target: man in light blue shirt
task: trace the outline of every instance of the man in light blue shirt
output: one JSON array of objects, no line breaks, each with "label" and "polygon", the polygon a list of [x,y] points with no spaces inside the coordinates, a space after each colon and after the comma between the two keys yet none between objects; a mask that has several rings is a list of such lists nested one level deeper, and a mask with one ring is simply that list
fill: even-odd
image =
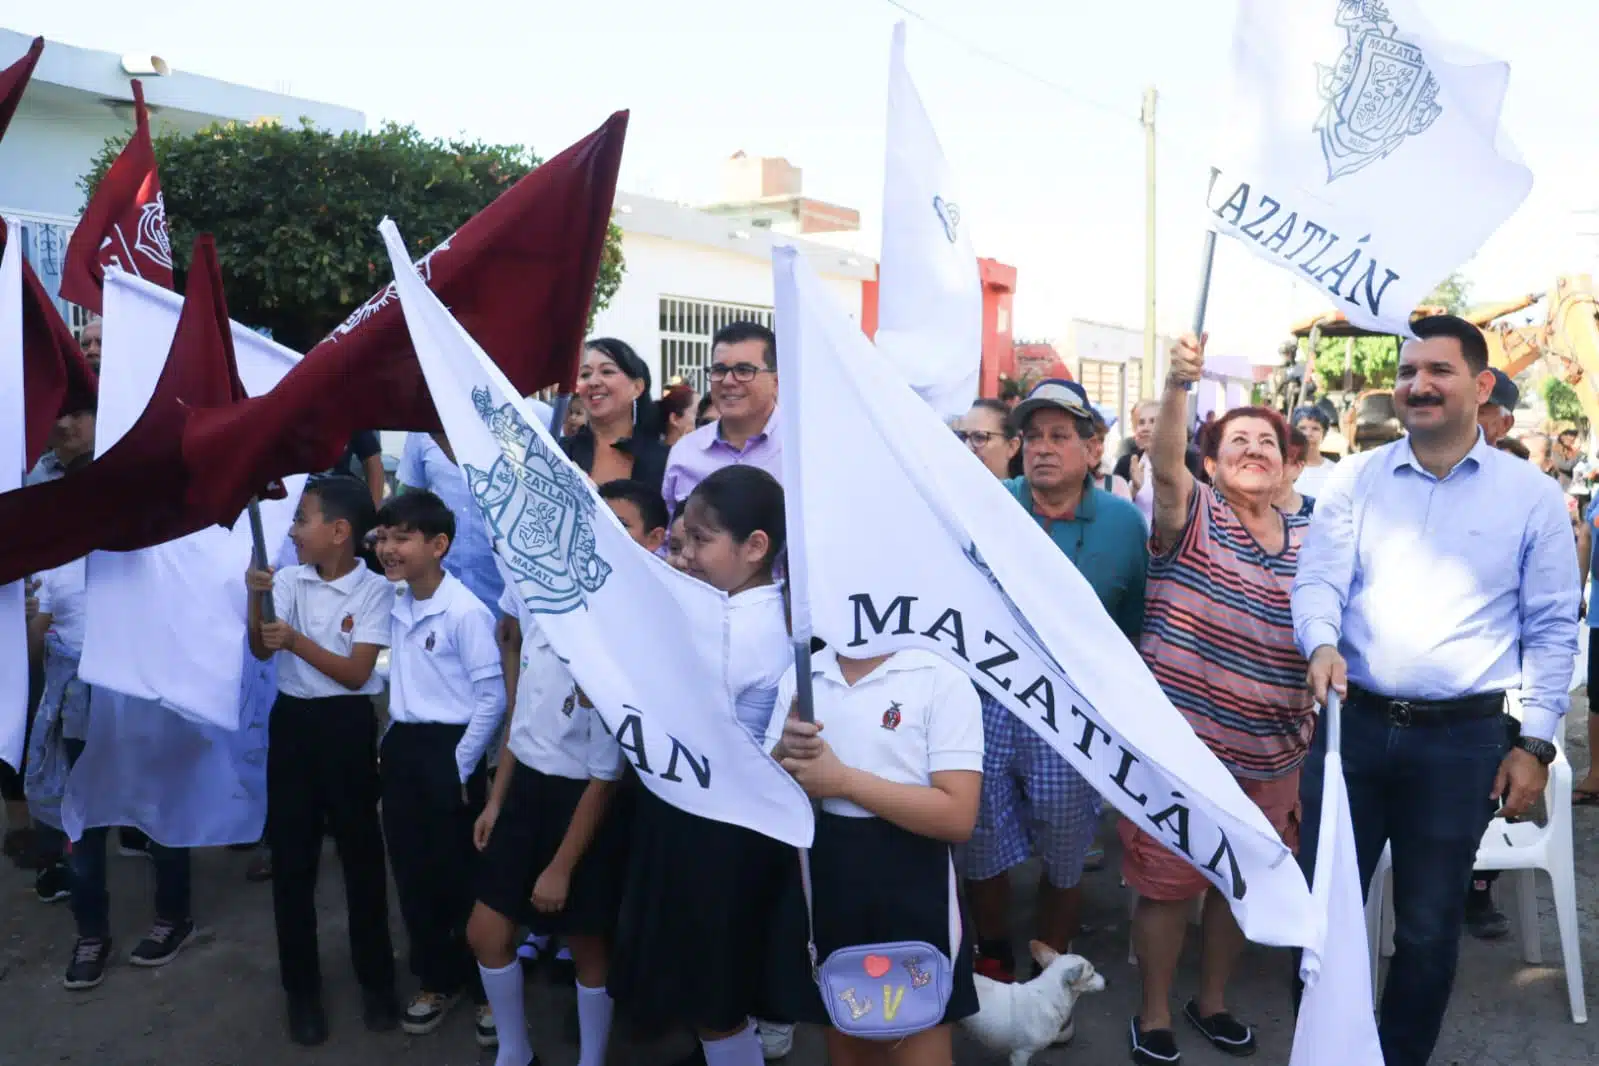
[{"label": "man in light blue shirt", "polygon": [[[1339,464],[1326,483],[1301,555],[1292,601],[1297,643],[1310,660],[1308,682],[1323,703],[1330,688],[1344,696],[1342,755],[1363,886],[1368,884],[1385,845],[1393,848],[1396,949],[1382,1001],[1379,1031],[1387,1066],[1424,1066],[1434,1048],[1452,987],[1468,879],[1491,812],[1489,798],[1503,796],[1505,815],[1520,814],[1544,791],[1576,653],[1579,597],[1574,540],[1559,486],[1531,465],[1486,444],[1476,418],[1493,388],[1486,343],[1477,327],[1450,315],[1419,320],[1401,355],[1394,401],[1410,436]],[[1303,774],[1302,867],[1314,869],[1326,739],[1319,729]],[[1514,746],[1504,713],[1504,692],[1520,688],[1524,721]]]}]

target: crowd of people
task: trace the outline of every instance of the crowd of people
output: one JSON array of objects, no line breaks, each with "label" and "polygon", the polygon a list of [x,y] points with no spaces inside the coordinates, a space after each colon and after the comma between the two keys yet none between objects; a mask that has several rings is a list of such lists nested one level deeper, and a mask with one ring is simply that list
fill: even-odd
[{"label": "crowd of people", "polygon": [[[250,651],[277,661],[279,693],[269,721],[267,847],[289,1037],[308,1046],[327,1040],[313,896],[325,831],[343,863],[350,947],[368,1029],[431,1033],[464,998],[476,1004],[476,1039],[504,1066],[537,1062],[526,1022],[521,957],[564,950],[574,973],[582,1065],[601,1066],[617,1008],[639,1032],[693,1031],[708,1066],[746,1066],[789,1053],[795,1022],[825,1025],[832,1062],[943,1066],[952,1061],[950,1024],[979,1010],[974,979],[1029,980],[1012,951],[1011,880],[1022,863],[1040,860],[1036,939],[1063,954],[1082,936],[1082,877],[1105,862],[1100,796],[1044,739],[940,657],[917,650],[860,660],[823,646],[813,655],[814,723],[789,714],[796,690],[782,578],[785,530],[775,337],[763,325],[739,321],[715,335],[704,398],[682,384],[653,396],[649,364],[620,339],[588,341],[560,443],[640,546],[728,595],[731,686],[738,720],[820,805],[807,885],[793,851],[754,832],[680,812],[645,788],[497,565],[492,543],[444,435],[412,434],[399,467],[400,492],[386,499],[360,441],[335,473],[309,481],[291,529],[299,565],[248,572]],[[1542,464],[1501,450],[1514,409],[1475,326],[1444,315],[1418,321],[1401,357],[1395,397],[1408,437],[1339,462],[1323,454],[1326,413],[1239,407],[1193,427],[1189,397],[1204,367],[1204,338],[1186,336],[1173,351],[1162,393],[1133,410],[1130,450],[1107,460],[1112,419],[1072,380],[1042,381],[1015,407],[982,398],[953,429],[1082,575],[1172,702],[1310,872],[1314,867],[1326,741],[1315,707],[1335,692],[1344,702],[1342,750],[1363,882],[1391,846],[1397,945],[1381,1003],[1380,1037],[1388,1066],[1427,1063],[1451,993],[1461,928],[1490,929],[1491,889],[1471,872],[1477,845],[1495,812],[1517,816],[1542,792],[1566,705],[1594,514],[1584,515],[1582,578],[1552,443]],[[1197,1039],[1238,1056],[1255,1050],[1255,1028],[1234,1013],[1227,987],[1244,940],[1228,906],[1191,862],[1125,821],[1119,825],[1121,876],[1134,894],[1133,939],[1143,993],[1126,1035],[1132,1061],[1157,1066],[1179,1063],[1178,1014]],[[82,644],[83,561],[41,576],[29,612],[43,687],[25,771],[41,900],[71,899],[79,933],[64,983],[75,990],[99,985],[110,957],[103,828],[66,848],[49,808],[82,745],[90,701],[74,667]],[[943,1021],[888,1046],[844,1034],[818,991],[813,962],[840,948],[905,940],[944,945],[958,901],[964,900]],[[129,958],[144,967],[169,963],[193,934],[187,852],[145,843],[156,862],[156,923]],[[64,476],[92,453],[92,418],[63,425],[37,476]],[[399,1000],[384,872],[393,872],[415,992]],[[1178,1002],[1178,955],[1201,898],[1198,986]],[[1576,802],[1599,802],[1593,770]],[[1520,691],[1518,723],[1505,710],[1509,691]]]}]

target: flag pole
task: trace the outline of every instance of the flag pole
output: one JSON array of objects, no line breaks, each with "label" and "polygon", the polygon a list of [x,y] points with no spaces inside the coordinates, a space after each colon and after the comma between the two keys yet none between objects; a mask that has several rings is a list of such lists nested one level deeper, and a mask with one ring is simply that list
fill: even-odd
[{"label": "flag pole", "polygon": [[[252,498],[247,507],[252,537],[252,552],[255,568],[259,570],[269,570],[269,561],[265,543],[264,530],[258,498]],[[276,621],[273,597],[271,592],[261,593],[260,617],[263,623],[271,623]]]},{"label": "flag pole", "polygon": [[552,438],[559,441],[563,435],[564,424],[570,405],[572,393],[568,391],[558,393],[552,406],[551,422],[548,428]]},{"label": "flag pole", "polygon": [[[1192,332],[1196,339],[1204,333],[1217,239],[1217,230],[1210,226],[1204,236],[1199,287],[1192,322]],[[1184,387],[1190,393],[1187,418],[1190,428],[1196,426],[1198,414],[1198,396],[1191,382]],[[1207,206],[1219,174],[1219,168],[1212,167],[1210,173],[1210,187],[1207,192],[1206,202]]]}]

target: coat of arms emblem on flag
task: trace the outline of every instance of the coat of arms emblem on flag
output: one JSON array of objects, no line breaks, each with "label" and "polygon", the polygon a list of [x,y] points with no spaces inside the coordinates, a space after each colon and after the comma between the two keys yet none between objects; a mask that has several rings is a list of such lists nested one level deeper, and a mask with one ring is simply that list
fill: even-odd
[{"label": "coat of arms emblem on flag", "polygon": [[164,194],[158,192],[154,201],[141,205],[134,245],[133,249],[169,270],[174,266],[164,203]]},{"label": "coat of arms emblem on flag", "polygon": [[488,472],[463,464],[472,493],[482,508],[494,541],[508,545],[509,553],[500,555],[517,575],[518,590],[530,611],[536,614],[562,614],[583,606],[586,594],[599,590],[611,572],[611,566],[597,554],[594,526],[595,502],[570,466],[552,452],[509,402],[495,408],[489,391],[479,386],[472,391],[473,406],[500,446],[501,454]]},{"label": "coat of arms emblem on flag", "polygon": [[1318,66],[1320,93],[1327,106],[1317,123],[1330,181],[1357,171],[1397,150],[1408,137],[1426,132],[1443,111],[1437,101],[1439,87],[1420,48],[1397,38],[1398,29],[1382,0],[1340,0],[1336,22],[1346,32],[1347,44],[1333,67]]}]

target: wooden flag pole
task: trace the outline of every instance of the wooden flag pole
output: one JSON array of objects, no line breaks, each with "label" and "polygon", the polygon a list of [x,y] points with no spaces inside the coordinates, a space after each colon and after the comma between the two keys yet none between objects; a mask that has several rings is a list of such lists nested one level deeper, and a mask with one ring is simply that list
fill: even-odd
[{"label": "wooden flag pole", "polygon": [[[247,507],[251,529],[253,546],[252,552],[255,568],[259,570],[270,570],[264,535],[264,529],[258,499],[252,498]],[[261,594],[260,616],[263,623],[276,622],[273,595],[268,592]]]}]

